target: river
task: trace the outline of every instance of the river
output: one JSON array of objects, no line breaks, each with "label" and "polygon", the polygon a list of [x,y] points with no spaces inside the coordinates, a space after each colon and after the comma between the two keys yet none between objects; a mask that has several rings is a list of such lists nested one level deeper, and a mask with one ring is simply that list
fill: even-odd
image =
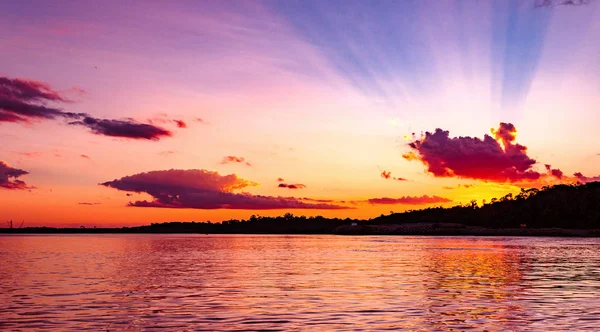
[{"label": "river", "polygon": [[54,330],[134,331],[160,327],[170,330],[285,330],[329,331],[336,330],[517,330],[600,330],[600,239],[580,238],[353,236],[213,235],[1,235],[0,241],[0,330]]}]

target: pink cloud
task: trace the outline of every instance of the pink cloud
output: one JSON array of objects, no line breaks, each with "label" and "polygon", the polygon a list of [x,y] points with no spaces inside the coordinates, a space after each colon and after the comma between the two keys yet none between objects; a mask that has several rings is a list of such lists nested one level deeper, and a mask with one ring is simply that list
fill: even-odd
[{"label": "pink cloud", "polygon": [[280,197],[258,195],[242,192],[235,192],[245,188],[258,185],[257,183],[240,178],[234,174],[222,176],[217,172],[202,170],[173,170],[155,171],[136,174],[100,184],[102,185],[124,191],[146,193],[153,197],[152,201],[142,201],[130,202],[128,206],[141,207],[212,209],[240,209],[259,210],[282,209],[347,209],[348,207],[337,205],[321,203],[310,203],[291,197]]},{"label": "pink cloud", "polygon": [[527,147],[514,143],[516,136],[516,128],[510,123],[500,123],[499,128],[490,130],[495,138],[485,134],[483,140],[476,137],[449,137],[449,132],[438,129],[433,133],[427,132],[423,138],[414,141],[409,144],[412,151],[402,156],[408,160],[418,160],[426,166],[429,173],[437,177],[453,177],[475,179],[496,182],[512,182],[535,181],[541,177],[540,173],[532,169],[536,161],[527,155]]}]

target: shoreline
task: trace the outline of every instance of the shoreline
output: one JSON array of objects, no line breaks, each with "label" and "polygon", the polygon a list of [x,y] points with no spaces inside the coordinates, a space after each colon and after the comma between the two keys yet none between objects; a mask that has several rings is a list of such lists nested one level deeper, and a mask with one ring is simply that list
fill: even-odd
[{"label": "shoreline", "polygon": [[32,234],[157,234],[196,234],[239,235],[332,235],[349,236],[359,235],[420,236],[472,236],[541,237],[600,237],[600,229],[576,229],[554,228],[490,228],[451,223],[405,223],[403,224],[386,224],[374,225],[370,224],[356,225],[342,225],[326,231],[282,231],[278,232],[260,231],[205,232],[176,229],[154,229],[131,227],[133,228],[57,228],[43,227],[12,229],[4,228],[0,229],[0,234]]},{"label": "shoreline", "polygon": [[334,230],[334,234],[343,235],[413,235],[436,236],[518,236],[541,237],[600,237],[600,229],[575,229],[553,228],[489,228],[446,223],[408,223],[404,224],[363,225],[352,226],[348,225],[339,226]]}]

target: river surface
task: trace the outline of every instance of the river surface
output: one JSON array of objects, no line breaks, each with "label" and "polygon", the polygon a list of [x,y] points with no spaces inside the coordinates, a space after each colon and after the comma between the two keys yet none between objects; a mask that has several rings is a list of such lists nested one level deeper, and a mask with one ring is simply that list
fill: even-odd
[{"label": "river surface", "polygon": [[54,330],[132,331],[162,328],[172,331],[267,330],[304,330],[308,331],[357,330],[536,330],[600,330],[600,239],[553,238],[349,236],[199,235],[2,235],[0,243],[0,330]]}]

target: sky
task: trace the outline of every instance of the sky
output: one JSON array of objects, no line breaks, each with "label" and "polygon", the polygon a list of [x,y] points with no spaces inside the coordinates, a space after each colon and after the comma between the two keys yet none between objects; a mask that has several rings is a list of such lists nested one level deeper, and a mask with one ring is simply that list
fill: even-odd
[{"label": "sky", "polygon": [[349,218],[370,218],[392,212],[486,201],[524,188],[600,180],[600,2],[517,0],[503,1],[0,1],[0,222],[11,219],[26,226],[128,226],[167,221],[219,221],[256,215],[273,216],[289,212],[299,215]]}]

